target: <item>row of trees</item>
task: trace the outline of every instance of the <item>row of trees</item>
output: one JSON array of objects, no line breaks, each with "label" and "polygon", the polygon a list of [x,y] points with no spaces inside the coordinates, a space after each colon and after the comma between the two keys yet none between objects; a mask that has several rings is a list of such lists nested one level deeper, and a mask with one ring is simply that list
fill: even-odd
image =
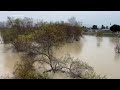
[{"label": "row of trees", "polygon": [[[119,35],[120,29],[120,25],[115,24],[111,26],[110,29],[113,33],[118,33]],[[108,29],[108,26],[105,27],[103,24],[101,27],[101,29]],[[98,29],[97,25],[93,25],[92,28],[93,29]]]},{"label": "row of trees", "polygon": [[[0,22],[0,29],[1,29],[5,28],[3,29],[8,28],[14,28],[12,27],[16,28],[15,27],[18,29],[23,29],[21,30],[27,29],[28,30],[30,28],[36,27],[35,28],[39,27],[43,24],[47,23],[48,22],[43,22],[43,20],[36,20],[36,21],[32,19],[34,18],[24,17],[23,19],[21,18],[16,18],[16,19],[13,17],[7,17],[7,21]],[[73,18],[68,19],[68,23],[72,26],[82,26],[82,22],[77,21],[75,17],[71,17]],[[61,21],[61,23],[64,23],[64,21]]]},{"label": "row of trees", "polygon": [[53,32],[55,28],[57,32],[60,32],[66,34],[60,37],[65,37],[66,39],[67,40],[74,37],[74,39],[79,40],[79,36],[81,36],[82,30],[83,28],[81,27],[79,22],[77,21],[76,20],[74,17],[69,19],[68,22],[60,21],[62,22],[54,22],[56,23],[50,22],[51,23],[41,21],[37,22],[36,22],[31,18],[26,17],[22,19],[20,18],[14,19],[16,18],[10,17],[9,16],[7,22],[1,22],[0,25],[0,30],[3,30],[1,31],[5,33],[2,34],[4,41],[4,42],[8,42],[13,40],[15,40],[13,39],[18,37],[18,35],[24,34],[30,32],[34,32],[43,31],[40,29],[53,29],[49,32]]},{"label": "row of trees", "polygon": [[[102,29],[108,29],[108,26],[106,26],[102,25],[101,28]],[[93,29],[98,29],[98,26],[97,25],[93,25],[92,28]]]}]

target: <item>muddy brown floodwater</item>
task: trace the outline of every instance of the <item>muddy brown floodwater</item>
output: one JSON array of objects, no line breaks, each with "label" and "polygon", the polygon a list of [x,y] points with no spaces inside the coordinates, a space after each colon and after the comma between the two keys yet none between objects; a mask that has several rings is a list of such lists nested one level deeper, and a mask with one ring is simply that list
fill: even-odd
[{"label": "muddy brown floodwater", "polygon": [[115,53],[114,48],[119,41],[119,38],[111,37],[102,37],[88,36],[84,36],[79,42],[69,43],[65,44],[64,46],[60,48],[55,51],[55,56],[59,57],[64,56],[68,54],[70,54],[72,57],[77,58],[78,58],[83,61],[88,63],[90,66],[94,67],[94,69],[97,74],[106,75],[108,79],[109,78],[114,79],[120,78],[120,54]]},{"label": "muddy brown floodwater", "polygon": [[[94,67],[94,69],[97,74],[106,75],[108,79],[109,78],[120,79],[120,54],[115,53],[114,48],[117,43],[118,43],[119,39],[120,38],[110,37],[98,37],[85,35],[80,41],[76,41],[73,43],[67,43],[62,47],[54,51],[55,56],[58,57],[65,56],[66,54],[70,54],[72,57],[77,58],[78,58],[83,61],[88,63],[90,66]],[[20,57],[18,53],[14,53],[12,50],[12,48],[10,49],[8,49],[8,46],[3,44],[0,44],[0,74],[1,76],[6,74],[10,74],[8,75],[12,76],[12,71],[13,73],[14,68],[13,68],[16,62],[20,60]]]}]

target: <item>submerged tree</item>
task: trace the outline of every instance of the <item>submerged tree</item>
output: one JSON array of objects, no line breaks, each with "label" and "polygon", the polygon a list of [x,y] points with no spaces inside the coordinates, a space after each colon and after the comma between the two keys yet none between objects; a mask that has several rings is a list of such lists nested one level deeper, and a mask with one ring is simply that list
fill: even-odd
[{"label": "submerged tree", "polygon": [[[47,57],[46,59],[42,57],[38,58],[40,59],[35,59],[35,60],[31,62],[32,61],[28,59],[28,56],[27,58],[23,58],[21,63],[18,63],[16,64],[14,73],[15,77],[13,78],[26,79],[50,79],[54,78],[54,74],[61,73],[65,74],[67,76],[72,79],[74,78],[75,79],[104,79],[107,77],[99,75],[98,75],[94,72],[93,68],[86,63],[81,61],[77,59],[75,60],[71,57],[69,56],[65,56],[67,57],[56,59],[58,58],[52,58],[55,60],[52,60],[52,64],[51,63],[47,61]],[[40,63],[36,66],[35,67],[35,63]],[[39,69],[35,70],[37,66],[37,68]],[[50,74],[51,72],[52,76]],[[46,67],[48,67],[49,65],[49,68]],[[54,72],[53,70],[54,68]],[[52,68],[51,66],[52,65]]]},{"label": "submerged tree", "polygon": [[[68,23],[61,22],[57,22],[53,23],[53,22],[48,23],[44,22],[39,26],[39,24],[36,28],[33,24],[34,23],[32,19],[30,18],[26,18],[22,19],[16,18],[18,19],[10,18],[8,16],[8,25],[10,25],[9,29],[4,31],[3,30],[1,31],[2,35],[3,38],[6,43],[12,43],[16,51],[20,52],[24,52],[26,57],[24,58],[22,63],[17,64],[14,75],[15,75],[15,78],[24,78],[22,79],[29,78],[45,78],[44,75],[45,73],[50,72],[55,73],[59,71],[63,73],[69,74],[71,78],[89,78],[89,76],[85,77],[82,77],[88,75],[86,72],[88,71],[93,72],[93,70],[90,66],[86,64],[81,61],[74,61],[71,57],[59,58],[54,57],[53,50],[53,48],[59,47],[65,43],[67,39],[73,37],[74,35],[74,39],[78,40],[79,37],[82,36],[82,30],[81,26],[78,25],[74,19],[70,19],[70,22],[75,25],[72,25]],[[46,64],[49,66],[49,69],[45,69],[42,76],[36,70],[33,66],[36,62],[41,65]],[[45,65],[44,68],[46,68]]]}]

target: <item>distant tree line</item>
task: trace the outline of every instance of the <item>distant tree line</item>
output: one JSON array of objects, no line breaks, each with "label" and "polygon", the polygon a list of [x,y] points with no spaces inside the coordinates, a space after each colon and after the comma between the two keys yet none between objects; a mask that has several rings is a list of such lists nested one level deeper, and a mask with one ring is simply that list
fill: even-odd
[{"label": "distant tree line", "polygon": [[[102,25],[100,29],[108,29],[108,26],[106,26]],[[98,29],[98,26],[97,25],[93,25],[92,28],[93,29]]]}]

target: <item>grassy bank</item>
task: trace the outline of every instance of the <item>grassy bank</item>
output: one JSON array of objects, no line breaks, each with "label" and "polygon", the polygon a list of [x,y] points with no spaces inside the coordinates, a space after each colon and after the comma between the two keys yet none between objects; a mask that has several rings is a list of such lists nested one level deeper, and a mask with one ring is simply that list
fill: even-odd
[{"label": "grassy bank", "polygon": [[[108,37],[117,37],[117,35],[112,33],[113,32],[101,32],[101,36]],[[83,35],[92,35],[96,36],[97,34],[94,32],[84,32]]]}]

